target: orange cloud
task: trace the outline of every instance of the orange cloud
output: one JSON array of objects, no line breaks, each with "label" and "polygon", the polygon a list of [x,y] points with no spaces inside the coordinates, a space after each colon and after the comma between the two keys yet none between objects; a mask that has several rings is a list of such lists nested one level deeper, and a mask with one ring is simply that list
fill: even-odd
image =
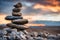
[{"label": "orange cloud", "polygon": [[8,16],[4,14],[0,14],[0,24],[6,24],[11,22],[7,20],[5,20],[5,17]]},{"label": "orange cloud", "polygon": [[25,24],[28,26],[38,26],[43,27],[47,25],[43,24]]},{"label": "orange cloud", "polygon": [[53,6],[59,6],[60,2],[59,4],[58,0],[45,0],[48,2]]},{"label": "orange cloud", "polygon": [[59,12],[60,10],[60,6],[48,6],[50,5],[45,6],[40,4],[36,4],[32,7],[35,9],[40,9],[45,10],[49,10],[53,12]]}]

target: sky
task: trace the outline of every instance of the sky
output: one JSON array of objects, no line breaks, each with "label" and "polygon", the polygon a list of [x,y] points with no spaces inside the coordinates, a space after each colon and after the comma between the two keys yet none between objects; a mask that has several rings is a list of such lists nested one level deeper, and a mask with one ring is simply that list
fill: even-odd
[{"label": "sky", "polygon": [[3,16],[10,15],[11,15],[12,11],[12,10],[14,7],[12,6],[19,2],[21,2],[23,6],[21,12],[23,15],[22,16],[30,21],[42,20],[45,21],[45,20],[48,21],[60,21],[60,0],[0,0],[0,14],[6,14]]}]

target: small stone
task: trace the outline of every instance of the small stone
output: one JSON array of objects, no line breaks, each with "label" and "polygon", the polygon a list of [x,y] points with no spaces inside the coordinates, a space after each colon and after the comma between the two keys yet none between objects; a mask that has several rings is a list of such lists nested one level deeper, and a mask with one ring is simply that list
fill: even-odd
[{"label": "small stone", "polygon": [[37,40],[43,40],[45,38],[39,37],[34,38]]},{"label": "small stone", "polygon": [[21,31],[20,30],[19,35],[22,39],[26,39],[26,35]]},{"label": "small stone", "polygon": [[7,28],[6,24],[0,24],[0,29],[2,29]]},{"label": "small stone", "polygon": [[35,40],[33,37],[29,37],[28,40]]},{"label": "small stone", "polygon": [[29,34],[26,30],[22,31],[26,34]]},{"label": "small stone", "polygon": [[12,23],[8,23],[10,24],[7,24],[7,26],[13,28],[17,28],[17,30],[21,30],[28,29],[28,27],[23,25],[17,25]]},{"label": "small stone", "polygon": [[8,20],[12,20],[19,19],[23,19],[23,17],[19,16],[8,16],[4,19]]},{"label": "small stone", "polygon": [[14,5],[15,8],[19,8],[23,6],[22,5],[21,3],[16,3],[18,4]]},{"label": "small stone", "polygon": [[46,36],[43,32],[39,32],[41,33],[38,33],[38,37],[41,37],[46,38]]},{"label": "small stone", "polygon": [[47,39],[51,39],[51,40],[56,38],[56,35],[51,34],[47,36]]},{"label": "small stone", "polygon": [[14,12],[20,12],[22,10],[18,8],[14,8],[13,11]]},{"label": "small stone", "polygon": [[19,12],[13,12],[12,15],[15,16],[21,16],[23,14]]},{"label": "small stone", "polygon": [[11,33],[13,31],[11,30],[7,30],[6,29],[7,33]]},{"label": "small stone", "polygon": [[24,25],[22,24],[27,24],[28,22],[28,20],[24,19],[16,19],[18,20],[13,20],[12,23],[17,24]]},{"label": "small stone", "polygon": [[37,37],[38,35],[38,33],[36,32],[32,32],[31,35],[33,37]]}]

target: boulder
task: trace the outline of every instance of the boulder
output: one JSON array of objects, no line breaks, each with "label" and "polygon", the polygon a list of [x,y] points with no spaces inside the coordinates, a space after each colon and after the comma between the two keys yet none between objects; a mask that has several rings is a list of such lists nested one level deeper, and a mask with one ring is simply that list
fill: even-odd
[{"label": "boulder", "polygon": [[11,11],[16,12],[20,12],[22,10],[18,8],[15,8]]},{"label": "boulder", "polygon": [[23,25],[18,25],[11,23],[7,24],[8,27],[13,28],[18,28],[16,29],[20,30],[28,29],[28,27]]},{"label": "boulder", "polygon": [[19,19],[23,19],[23,17],[19,16],[8,16],[4,18],[7,20],[12,20]]},{"label": "boulder", "polygon": [[23,6],[22,5],[21,3],[16,3],[18,4],[14,5],[15,8],[19,8]]},{"label": "boulder", "polygon": [[17,24],[24,25],[22,24],[27,24],[28,22],[28,20],[24,19],[16,19],[18,20],[13,20],[12,23]]},{"label": "boulder", "polygon": [[19,12],[13,12],[12,15],[15,16],[21,16],[23,14]]}]

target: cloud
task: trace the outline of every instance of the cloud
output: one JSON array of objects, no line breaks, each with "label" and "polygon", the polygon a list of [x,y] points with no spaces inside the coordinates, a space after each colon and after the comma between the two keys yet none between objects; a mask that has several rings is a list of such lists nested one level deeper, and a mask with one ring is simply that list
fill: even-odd
[{"label": "cloud", "polygon": [[49,5],[54,6],[59,5],[60,7],[60,0],[21,0],[24,1],[29,2],[38,3],[44,5]]},{"label": "cloud", "polygon": [[36,10],[31,7],[27,7],[26,9],[22,10],[23,13],[27,15],[28,13],[28,15],[31,14],[38,14],[43,10],[39,9],[36,9]]},{"label": "cloud", "polygon": [[[22,4],[24,6],[22,7],[22,11],[21,11],[23,14],[25,14],[25,15],[41,15],[42,14],[42,15],[47,15],[47,14],[57,14],[60,13],[60,6],[58,6],[57,4],[59,4],[60,1],[59,0],[9,0],[9,1],[8,0],[2,0],[0,1],[1,5],[0,5],[0,8],[1,8],[0,12],[8,13],[7,14],[10,13],[11,14],[12,13],[13,5],[16,4],[17,2],[21,2]],[[53,2],[52,2],[53,1]],[[55,5],[55,6],[54,5]],[[57,5],[57,6],[56,5]],[[8,10],[8,11],[7,11]]]},{"label": "cloud", "polygon": [[60,7],[59,6],[53,7],[55,6],[45,6],[40,4],[36,4],[32,7],[35,9],[40,9],[45,10],[49,10],[53,12],[57,12],[60,11]]},{"label": "cloud", "polygon": [[[35,9],[33,10],[37,9],[35,10],[39,9],[45,10],[50,10],[52,12],[59,12],[60,10],[60,0],[20,0],[20,1],[28,3],[26,4],[31,3],[35,3],[30,7],[32,7]],[[42,10],[40,10],[40,11],[41,11]]]}]

